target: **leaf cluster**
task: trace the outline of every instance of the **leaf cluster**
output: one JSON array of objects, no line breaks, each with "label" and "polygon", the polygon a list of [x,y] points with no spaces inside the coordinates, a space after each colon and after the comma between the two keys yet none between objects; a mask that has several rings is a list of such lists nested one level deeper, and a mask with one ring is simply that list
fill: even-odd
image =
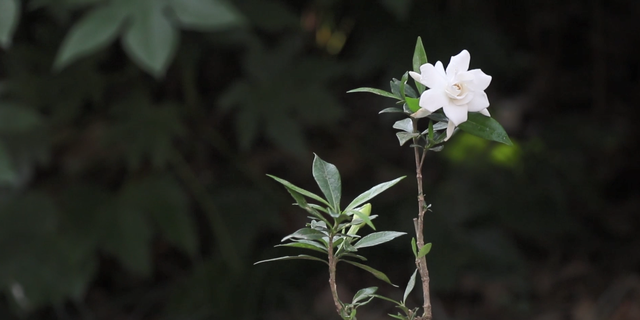
[{"label": "leaf cluster", "polygon": [[[313,176],[325,198],[301,188],[283,179],[270,175],[269,176],[284,186],[296,202],[295,204],[306,211],[309,215],[310,222],[306,226],[283,238],[281,242],[292,241],[278,246],[294,247],[332,255],[336,259],[355,266],[369,272],[378,278],[392,285],[386,274],[354,260],[368,261],[365,257],[357,253],[359,249],[376,246],[385,243],[405,234],[404,232],[386,231],[375,232],[362,237],[355,234],[349,234],[345,231],[352,226],[357,226],[364,223],[376,230],[372,221],[378,216],[363,214],[360,210],[361,206],[379,194],[401,181],[403,177],[379,184],[359,195],[341,210],[341,202],[342,184],[340,174],[336,166],[323,160],[315,154],[312,169]],[[328,263],[326,260],[312,256],[303,254],[296,256],[288,256],[259,261],[255,264],[272,261],[298,259],[313,260]],[[308,203],[307,198],[314,200],[318,203]]]}]

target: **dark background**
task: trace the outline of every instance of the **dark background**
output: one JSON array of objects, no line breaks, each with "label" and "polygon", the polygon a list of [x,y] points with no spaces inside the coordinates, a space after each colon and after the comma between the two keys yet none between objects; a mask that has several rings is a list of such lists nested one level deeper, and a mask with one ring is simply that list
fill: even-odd
[{"label": "dark background", "polygon": [[[450,140],[442,152],[428,154],[424,172],[427,201],[434,206],[426,221],[425,238],[434,245],[429,257],[436,319],[640,320],[640,190],[638,161],[640,1],[378,0],[318,0],[314,1],[246,0],[231,1],[245,19],[241,26],[207,32],[183,30],[165,75],[152,77],[131,60],[118,40],[56,72],[52,64],[67,31],[99,1],[25,1],[11,47],[0,51],[0,281],[0,318],[10,319],[337,319],[327,287],[327,273],[322,265],[308,261],[278,262],[253,266],[253,262],[298,252],[272,246],[305,223],[305,214],[291,205],[287,192],[264,174],[274,174],[317,193],[311,174],[313,152],[340,168],[346,200],[374,185],[406,174],[410,177],[372,201],[378,230],[412,231],[411,219],[417,211],[412,150],[399,146],[391,126],[398,116],[376,114],[393,101],[369,94],[345,94],[347,90],[364,86],[388,89],[388,81],[410,69],[415,39],[421,35],[430,62],[444,61],[466,48],[472,55],[471,65],[494,77],[488,91],[491,113],[507,130],[516,146],[508,147],[460,133]],[[387,274],[393,282],[404,285],[414,269],[408,235],[365,252],[371,265]],[[380,292],[397,299],[403,292],[345,265],[338,266],[340,293],[345,300],[361,287],[380,286]],[[381,319],[394,309],[383,301],[359,311],[359,319]],[[419,292],[409,298],[419,305]]]}]

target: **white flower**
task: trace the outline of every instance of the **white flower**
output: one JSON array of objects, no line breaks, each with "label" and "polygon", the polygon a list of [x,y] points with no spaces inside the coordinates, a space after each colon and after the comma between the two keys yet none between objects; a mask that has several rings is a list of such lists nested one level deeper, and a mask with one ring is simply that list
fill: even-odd
[{"label": "white flower", "polygon": [[468,112],[478,112],[486,116],[490,116],[488,111],[489,103],[487,96],[484,91],[489,85],[492,78],[479,69],[468,70],[470,61],[470,54],[466,49],[452,57],[445,71],[443,64],[439,61],[434,65],[428,63],[420,66],[420,73],[409,72],[412,78],[429,88],[422,93],[419,102],[420,110],[412,116],[419,118],[424,117],[441,108],[449,119],[446,141],[450,138],[455,128],[467,120]]}]

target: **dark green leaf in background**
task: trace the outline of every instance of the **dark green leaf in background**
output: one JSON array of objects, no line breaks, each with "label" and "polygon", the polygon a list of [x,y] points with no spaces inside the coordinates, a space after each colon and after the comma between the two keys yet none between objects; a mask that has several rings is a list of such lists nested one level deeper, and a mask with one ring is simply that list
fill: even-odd
[{"label": "dark green leaf in background", "polygon": [[224,0],[170,0],[171,7],[181,24],[186,28],[204,31],[215,31],[224,29],[235,26],[241,25],[245,23],[244,19],[236,9]]},{"label": "dark green leaf in background", "polygon": [[20,0],[0,0],[0,47],[7,49],[11,46],[13,35],[18,25],[20,12]]},{"label": "dark green leaf in background", "polygon": [[154,0],[139,0],[140,5],[134,13],[133,11],[131,26],[126,30],[122,39],[123,45],[129,56],[133,60],[143,69],[157,78],[163,77],[177,49],[179,33],[169,19],[161,2]]},{"label": "dark green leaf in background", "polygon": [[61,70],[74,61],[103,49],[112,43],[118,36],[127,15],[128,14],[116,6],[110,5],[97,7],[82,17],[72,28],[67,34],[57,54],[54,64],[54,69]]}]

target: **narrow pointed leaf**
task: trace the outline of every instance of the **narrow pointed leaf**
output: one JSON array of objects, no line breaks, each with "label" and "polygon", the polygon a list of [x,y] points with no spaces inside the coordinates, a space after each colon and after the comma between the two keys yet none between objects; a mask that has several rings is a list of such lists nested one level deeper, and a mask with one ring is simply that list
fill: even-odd
[{"label": "narrow pointed leaf", "polygon": [[391,302],[397,305],[401,303],[400,302],[387,297],[376,294],[372,295],[377,298]]},{"label": "narrow pointed leaf", "polygon": [[366,265],[359,263],[347,260],[340,260],[345,262],[367,271],[372,274],[377,278],[395,287],[397,287],[398,286],[390,282],[389,278],[382,272]]},{"label": "narrow pointed leaf", "polygon": [[391,317],[395,319],[404,320],[405,320],[405,317],[404,317],[400,315],[387,314]]},{"label": "narrow pointed leaf", "polygon": [[412,61],[413,71],[416,72],[420,72],[420,66],[427,63],[428,62],[427,57],[422,41],[421,37],[418,37],[417,39]]},{"label": "narrow pointed leaf", "polygon": [[285,237],[280,241],[283,242],[290,239],[292,239],[318,240],[321,239],[327,235],[322,232],[311,228],[302,228]]},{"label": "narrow pointed leaf", "polygon": [[[413,57],[412,61],[413,71],[420,73],[420,66],[427,63],[427,58],[425,50],[420,36],[417,39]],[[416,86],[420,94],[425,90],[425,86],[416,81]]]},{"label": "narrow pointed leaf", "polygon": [[[374,230],[376,230],[375,227],[371,221],[371,218],[367,215],[366,214],[356,210],[353,211],[353,212],[355,216],[356,216],[363,221],[370,227]],[[361,227],[355,226],[354,226],[351,228],[356,227],[354,232],[358,232],[356,231]],[[352,233],[350,234],[354,234],[356,233]]]},{"label": "narrow pointed leaf", "polygon": [[364,288],[359,290],[354,296],[352,300],[352,304],[355,304],[370,297],[377,291],[378,287],[367,287],[369,288]]},{"label": "narrow pointed leaf", "polygon": [[494,119],[490,117],[487,117],[479,113],[470,113],[468,116],[468,120],[458,126],[460,129],[468,133],[485,139],[502,143],[508,145],[513,145],[506,132],[502,126]]},{"label": "narrow pointed leaf", "polygon": [[307,241],[303,242],[305,240],[300,240],[299,242],[295,242],[283,244],[279,244],[274,247],[292,247],[306,249],[312,250],[324,253],[327,253],[326,249],[324,249],[322,245],[311,241]]},{"label": "narrow pointed leaf", "polygon": [[406,177],[407,176],[403,176],[387,182],[381,183],[366,191],[358,196],[346,207],[345,212],[353,209],[368,201],[389,188],[393,186]]},{"label": "narrow pointed leaf", "polygon": [[387,231],[383,231],[379,232],[375,232],[368,235],[359,240],[354,246],[358,249],[366,247],[370,247],[378,245],[392,240],[407,233],[404,232]]},{"label": "narrow pointed leaf", "polygon": [[359,259],[363,261],[367,261],[368,259],[366,257],[352,253],[345,253],[339,256],[342,257],[348,257],[355,258]]},{"label": "narrow pointed leaf", "polygon": [[341,178],[338,170],[336,166],[323,160],[315,154],[313,165],[313,177],[328,201],[330,206],[337,212],[340,212],[341,184]]},{"label": "narrow pointed leaf", "polygon": [[421,248],[418,254],[417,258],[420,259],[425,256],[430,252],[432,245],[432,243],[427,243]]},{"label": "narrow pointed leaf", "polygon": [[407,298],[415,286],[416,276],[418,270],[416,269],[413,274],[410,278],[403,295],[403,298],[402,303],[404,304]]},{"label": "narrow pointed leaf", "polygon": [[364,87],[360,88],[359,88],[347,91],[347,93],[365,92],[374,94],[398,100],[403,100],[398,96],[397,96],[392,93],[382,90],[374,88]]},{"label": "narrow pointed leaf", "polygon": [[298,192],[290,188],[285,186],[287,190],[295,200],[298,206],[305,210],[316,218],[321,220],[328,224],[329,224],[328,220],[319,212],[314,208],[308,204],[305,198]]},{"label": "narrow pointed leaf", "polygon": [[386,108],[380,111],[379,114],[386,113],[404,113],[404,112],[401,108],[393,107],[388,107],[390,108]]},{"label": "narrow pointed leaf", "polygon": [[268,174],[266,175],[275,180],[283,185],[287,188],[295,191],[305,196],[315,200],[329,206],[329,203],[325,200],[319,196],[306,190],[296,186],[285,180]]},{"label": "narrow pointed leaf", "polygon": [[405,119],[394,122],[393,128],[401,130],[408,133],[413,133],[414,131],[413,125],[413,121],[410,117]]},{"label": "narrow pointed leaf", "polygon": [[256,265],[262,263],[275,261],[288,260],[309,260],[318,261],[323,263],[328,264],[325,260],[315,257],[301,254],[302,255],[294,256],[285,256],[271,259],[263,260],[254,263],[254,265]]}]

